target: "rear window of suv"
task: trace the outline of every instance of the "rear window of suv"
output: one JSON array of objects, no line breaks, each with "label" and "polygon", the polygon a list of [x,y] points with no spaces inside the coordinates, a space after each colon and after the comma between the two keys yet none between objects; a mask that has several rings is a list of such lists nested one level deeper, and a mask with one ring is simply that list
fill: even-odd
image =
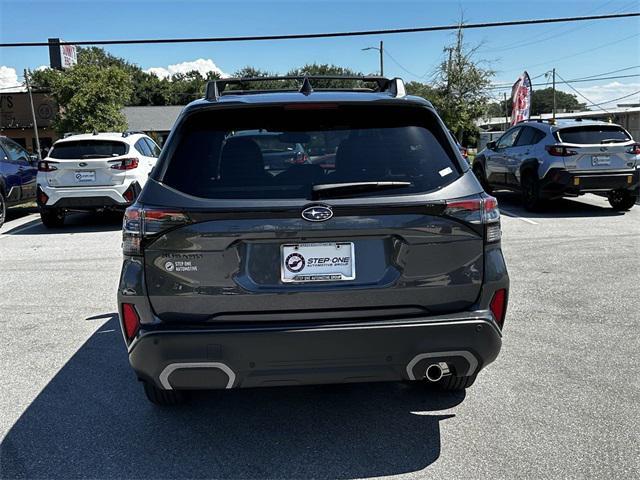
[{"label": "rear window of suv", "polygon": [[92,140],[80,140],[76,141],[69,141],[55,144],[48,156],[51,158],[60,159],[104,158],[123,155],[127,153],[127,144],[116,141]]},{"label": "rear window of suv", "polygon": [[[205,110],[194,113],[180,125],[167,160],[168,164],[161,180],[167,185],[188,194],[209,199],[302,198],[311,199],[313,185],[359,182],[410,182],[406,186],[349,196],[375,196],[420,193],[439,189],[460,177],[461,167],[441,125],[434,113],[425,108],[407,107],[331,105],[311,109],[295,103],[292,107],[248,107],[236,109]],[[282,170],[271,171],[264,159],[276,145],[302,148],[306,154]],[[255,130],[263,132],[262,139],[255,136]]]},{"label": "rear window of suv", "polygon": [[595,144],[618,143],[626,142],[632,140],[623,128],[614,125],[610,126],[591,125],[587,126],[564,128],[557,132],[558,139],[562,142],[576,144]]}]

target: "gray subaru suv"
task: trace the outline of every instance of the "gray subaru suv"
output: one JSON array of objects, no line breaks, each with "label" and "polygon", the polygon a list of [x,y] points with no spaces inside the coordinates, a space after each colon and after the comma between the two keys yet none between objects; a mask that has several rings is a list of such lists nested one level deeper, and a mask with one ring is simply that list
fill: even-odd
[{"label": "gray subaru suv", "polygon": [[[126,210],[123,232],[124,259],[118,292],[119,315],[130,362],[150,401],[163,406],[180,402],[188,390],[379,381],[411,381],[453,391],[471,386],[479,371],[495,360],[501,347],[501,334],[507,306],[509,281],[501,249],[500,219],[496,200],[485,193],[429,101],[406,95],[402,80],[377,77],[330,77],[293,77],[276,77],[285,86],[279,91],[242,90],[242,86],[261,79],[223,79],[208,84],[206,98],[187,105],[176,122],[150,178],[134,205]],[[247,132],[272,132],[282,144],[335,153],[334,163],[293,163],[278,172],[265,168],[265,151]],[[359,88],[320,88],[341,81],[361,84]]]}]

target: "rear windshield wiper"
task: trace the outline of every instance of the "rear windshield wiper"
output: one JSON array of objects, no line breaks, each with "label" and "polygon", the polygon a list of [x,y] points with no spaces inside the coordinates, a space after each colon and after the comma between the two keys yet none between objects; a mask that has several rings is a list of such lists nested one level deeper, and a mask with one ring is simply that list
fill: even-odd
[{"label": "rear windshield wiper", "polygon": [[609,139],[605,139],[601,140],[601,144],[620,143],[624,143],[628,141],[629,140],[624,140],[615,138],[611,138]]},{"label": "rear windshield wiper", "polygon": [[313,185],[312,190],[312,199],[346,197],[362,193],[383,190],[402,188],[412,186],[413,182],[397,181],[371,181],[367,182],[352,182],[328,184],[321,184]]}]

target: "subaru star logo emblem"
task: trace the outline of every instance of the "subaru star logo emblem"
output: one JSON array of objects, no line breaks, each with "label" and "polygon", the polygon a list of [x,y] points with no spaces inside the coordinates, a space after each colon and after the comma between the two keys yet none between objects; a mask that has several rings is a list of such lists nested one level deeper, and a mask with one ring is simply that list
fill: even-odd
[{"label": "subaru star logo emblem", "polygon": [[302,218],[308,221],[314,222],[318,222],[325,221],[329,219],[334,215],[330,207],[322,205],[315,205],[304,209],[301,214]]}]

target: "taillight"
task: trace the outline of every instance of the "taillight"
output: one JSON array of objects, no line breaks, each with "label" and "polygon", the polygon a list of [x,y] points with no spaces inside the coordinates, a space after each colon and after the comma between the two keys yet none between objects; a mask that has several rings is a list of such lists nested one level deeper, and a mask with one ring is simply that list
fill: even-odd
[{"label": "taillight", "polygon": [[640,143],[636,143],[636,144],[631,145],[629,149],[626,152],[626,153],[634,155],[640,155]]},{"label": "taillight", "polygon": [[59,162],[54,162],[46,160],[42,160],[44,161],[39,161],[37,165],[37,170],[40,172],[49,172],[54,171],[58,169],[55,164]]},{"label": "taillight", "polygon": [[124,255],[142,255],[142,242],[148,238],[175,227],[190,223],[191,221],[188,215],[181,212],[159,209],[143,208],[134,205],[126,209],[123,221],[123,240],[122,247]]},{"label": "taillight", "polygon": [[577,151],[569,149],[568,147],[559,145],[548,145],[544,147],[550,155],[555,156],[559,156],[563,157],[577,155],[578,153]]},{"label": "taillight", "polygon": [[111,167],[112,169],[121,170],[128,170],[137,168],[139,164],[139,160],[136,158],[124,158],[126,159],[117,160]]},{"label": "taillight", "polygon": [[506,289],[498,289],[494,294],[492,299],[490,303],[490,309],[498,325],[502,328],[504,321],[506,313],[507,301],[507,293]]},{"label": "taillight", "polygon": [[444,214],[469,223],[485,225],[485,238],[487,243],[495,242],[501,240],[500,214],[497,199],[484,193],[480,196],[475,198],[448,200]]},{"label": "taillight", "polygon": [[138,331],[140,324],[139,317],[135,308],[133,304],[124,303],[121,305],[122,309],[122,320],[126,337],[130,341],[134,338]]}]

